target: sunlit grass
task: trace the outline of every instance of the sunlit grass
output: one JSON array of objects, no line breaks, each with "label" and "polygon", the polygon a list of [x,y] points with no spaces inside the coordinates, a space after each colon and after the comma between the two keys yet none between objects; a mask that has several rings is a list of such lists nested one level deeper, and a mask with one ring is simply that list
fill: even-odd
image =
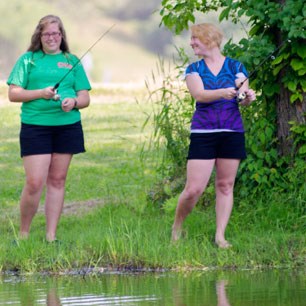
[{"label": "sunlit grass", "polygon": [[[18,136],[19,130],[19,105],[6,103],[0,106],[1,141],[0,150],[0,197],[1,203],[0,226],[0,270],[16,270],[22,273],[33,273],[45,271],[56,273],[87,267],[106,267],[110,269],[173,269],[177,270],[208,269],[242,269],[276,267],[286,267],[295,268],[305,265],[305,238],[302,231],[303,223],[302,214],[296,209],[302,209],[305,200],[297,195],[272,195],[268,198],[246,200],[242,203],[236,202],[228,229],[228,238],[233,244],[233,248],[226,250],[218,250],[213,243],[215,227],[215,214],[213,204],[206,207],[197,206],[184,224],[185,238],[177,243],[170,243],[170,235],[177,198],[169,199],[161,209],[148,201],[148,194],[156,181],[159,152],[150,151],[145,154],[146,158],[142,159],[142,149],[152,133],[149,123],[144,131],[142,127],[151,106],[144,103],[140,104],[124,93],[121,98],[112,103],[104,103],[102,93],[100,103],[96,100],[89,108],[82,111],[83,124],[87,152],[74,156],[68,175],[64,210],[58,229],[58,238],[63,242],[58,245],[44,242],[45,228],[43,198],[38,213],[33,221],[30,240],[13,242],[18,237],[19,225],[19,211],[18,204],[24,181],[24,173],[19,152]],[[289,210],[288,201],[295,202]],[[268,209],[265,200],[270,202]]]}]

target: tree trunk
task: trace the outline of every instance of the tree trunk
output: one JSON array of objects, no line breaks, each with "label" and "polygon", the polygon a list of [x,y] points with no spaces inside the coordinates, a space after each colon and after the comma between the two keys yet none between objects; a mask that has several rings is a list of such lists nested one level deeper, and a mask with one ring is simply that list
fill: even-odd
[{"label": "tree trunk", "polygon": [[[278,149],[280,156],[286,156],[294,154],[293,149],[293,139],[290,132],[290,126],[289,122],[292,121],[296,122],[298,124],[305,124],[306,100],[306,93],[303,94],[303,102],[297,101],[293,103],[290,102],[290,91],[281,85],[280,93],[277,100],[277,133],[279,146]],[[279,29],[276,34],[278,38],[279,43],[282,43],[283,40],[281,31]],[[282,70],[279,80],[279,84],[282,84],[281,80],[282,76],[287,72]],[[285,5],[286,0],[277,0],[281,5]]]},{"label": "tree trunk", "polygon": [[302,102],[298,101],[291,103],[290,100],[290,92],[282,86],[278,99],[277,104],[277,120],[278,130],[277,134],[279,142],[279,153],[281,156],[285,156],[289,155],[294,154],[293,149],[293,140],[290,134],[290,128],[289,121],[293,121],[299,124],[305,124],[306,122],[305,118],[306,108],[306,93],[304,93]]}]

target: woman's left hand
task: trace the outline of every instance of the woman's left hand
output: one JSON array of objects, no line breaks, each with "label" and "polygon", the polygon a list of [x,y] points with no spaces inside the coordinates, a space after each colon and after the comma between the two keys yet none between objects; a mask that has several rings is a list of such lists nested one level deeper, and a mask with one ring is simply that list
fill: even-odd
[{"label": "woman's left hand", "polygon": [[66,98],[62,101],[61,106],[61,107],[64,112],[68,112],[72,110],[73,108],[74,110],[75,104],[75,99],[73,98]]},{"label": "woman's left hand", "polygon": [[246,96],[245,99],[240,102],[240,104],[246,106],[244,105],[249,105],[250,103],[256,99],[256,95],[254,91],[255,90],[249,89],[246,91],[245,92]]}]

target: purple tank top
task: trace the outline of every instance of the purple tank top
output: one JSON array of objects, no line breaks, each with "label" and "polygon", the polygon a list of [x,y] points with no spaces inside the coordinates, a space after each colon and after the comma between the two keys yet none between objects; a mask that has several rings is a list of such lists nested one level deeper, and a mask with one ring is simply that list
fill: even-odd
[{"label": "purple tank top", "polygon": [[[230,100],[220,99],[215,101],[207,103],[200,102],[196,102],[196,108],[191,121],[191,133],[203,133],[229,131],[230,132],[244,132],[243,124],[238,104],[235,99]],[[247,77],[248,74],[243,64],[236,60],[226,57],[223,65],[218,75],[214,75],[210,70],[203,59],[193,63],[188,66],[185,72],[185,76],[196,73],[200,76],[203,82],[205,90],[212,90],[231,87],[236,87],[235,80],[242,74]]]}]

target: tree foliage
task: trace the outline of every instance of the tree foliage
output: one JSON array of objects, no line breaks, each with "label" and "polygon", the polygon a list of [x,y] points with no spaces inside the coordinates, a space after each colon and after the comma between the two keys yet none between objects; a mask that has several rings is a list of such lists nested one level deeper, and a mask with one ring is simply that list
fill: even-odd
[{"label": "tree foliage", "polygon": [[[242,39],[237,46],[230,41],[225,47],[227,54],[243,61],[250,71],[257,71],[256,78],[251,79],[251,85],[260,95],[259,100],[265,103],[275,101],[277,106],[273,115],[277,118],[278,126],[279,151],[281,155],[291,154],[294,144],[289,122],[294,122],[293,125],[305,125],[306,99],[305,93],[306,89],[305,75],[306,71],[306,8],[304,0],[277,0],[273,1],[243,0],[213,0],[209,1],[203,0],[163,0],[160,13],[162,17],[161,23],[178,33],[187,28],[190,22],[194,24],[196,11],[205,13],[222,9],[219,18],[220,22],[226,19],[230,19],[235,23],[239,23],[242,17],[246,17],[250,26],[248,39]],[[272,54],[274,50],[280,51],[272,55],[276,58],[267,62],[266,65],[258,66],[267,55]]]},{"label": "tree foliage", "polygon": [[[246,0],[242,1],[226,0],[163,0],[160,13],[162,17],[161,23],[177,34],[188,28],[189,24],[195,22],[195,13],[199,12],[206,13],[213,11],[220,11],[219,20],[231,20],[234,24],[246,19],[249,25],[249,31],[246,38],[242,38],[237,45],[232,40],[228,41],[224,47],[224,53],[243,62],[250,72],[250,86],[257,91],[257,100],[249,107],[241,109],[245,124],[248,157],[242,164],[239,171],[237,182],[241,196],[257,195],[269,192],[273,189],[277,192],[297,192],[305,195],[306,191],[305,179],[306,167],[305,159],[306,155],[306,128],[305,123],[306,105],[305,84],[306,64],[306,8],[303,0],[271,1]],[[163,166],[163,170],[168,169],[167,179],[163,180],[161,184],[171,198],[181,188],[170,188],[174,181],[180,181],[183,172],[178,158],[172,158],[173,152],[173,138],[177,139],[176,144],[183,144],[176,150],[183,154],[187,151],[187,145],[179,141],[184,135],[177,127],[181,124],[188,128],[184,118],[180,121],[176,113],[177,106],[184,113],[190,112],[190,102],[194,102],[188,93],[189,99],[182,92],[182,104],[168,97],[165,102],[159,101],[168,105],[166,115],[163,107],[157,118],[167,118],[167,134],[163,125],[156,121],[156,128],[159,132],[158,138],[166,143],[165,149],[168,157],[168,164]],[[163,87],[161,92],[171,92],[171,85]],[[175,124],[171,121],[172,115],[175,120]],[[186,110],[182,108],[185,102]]]}]

